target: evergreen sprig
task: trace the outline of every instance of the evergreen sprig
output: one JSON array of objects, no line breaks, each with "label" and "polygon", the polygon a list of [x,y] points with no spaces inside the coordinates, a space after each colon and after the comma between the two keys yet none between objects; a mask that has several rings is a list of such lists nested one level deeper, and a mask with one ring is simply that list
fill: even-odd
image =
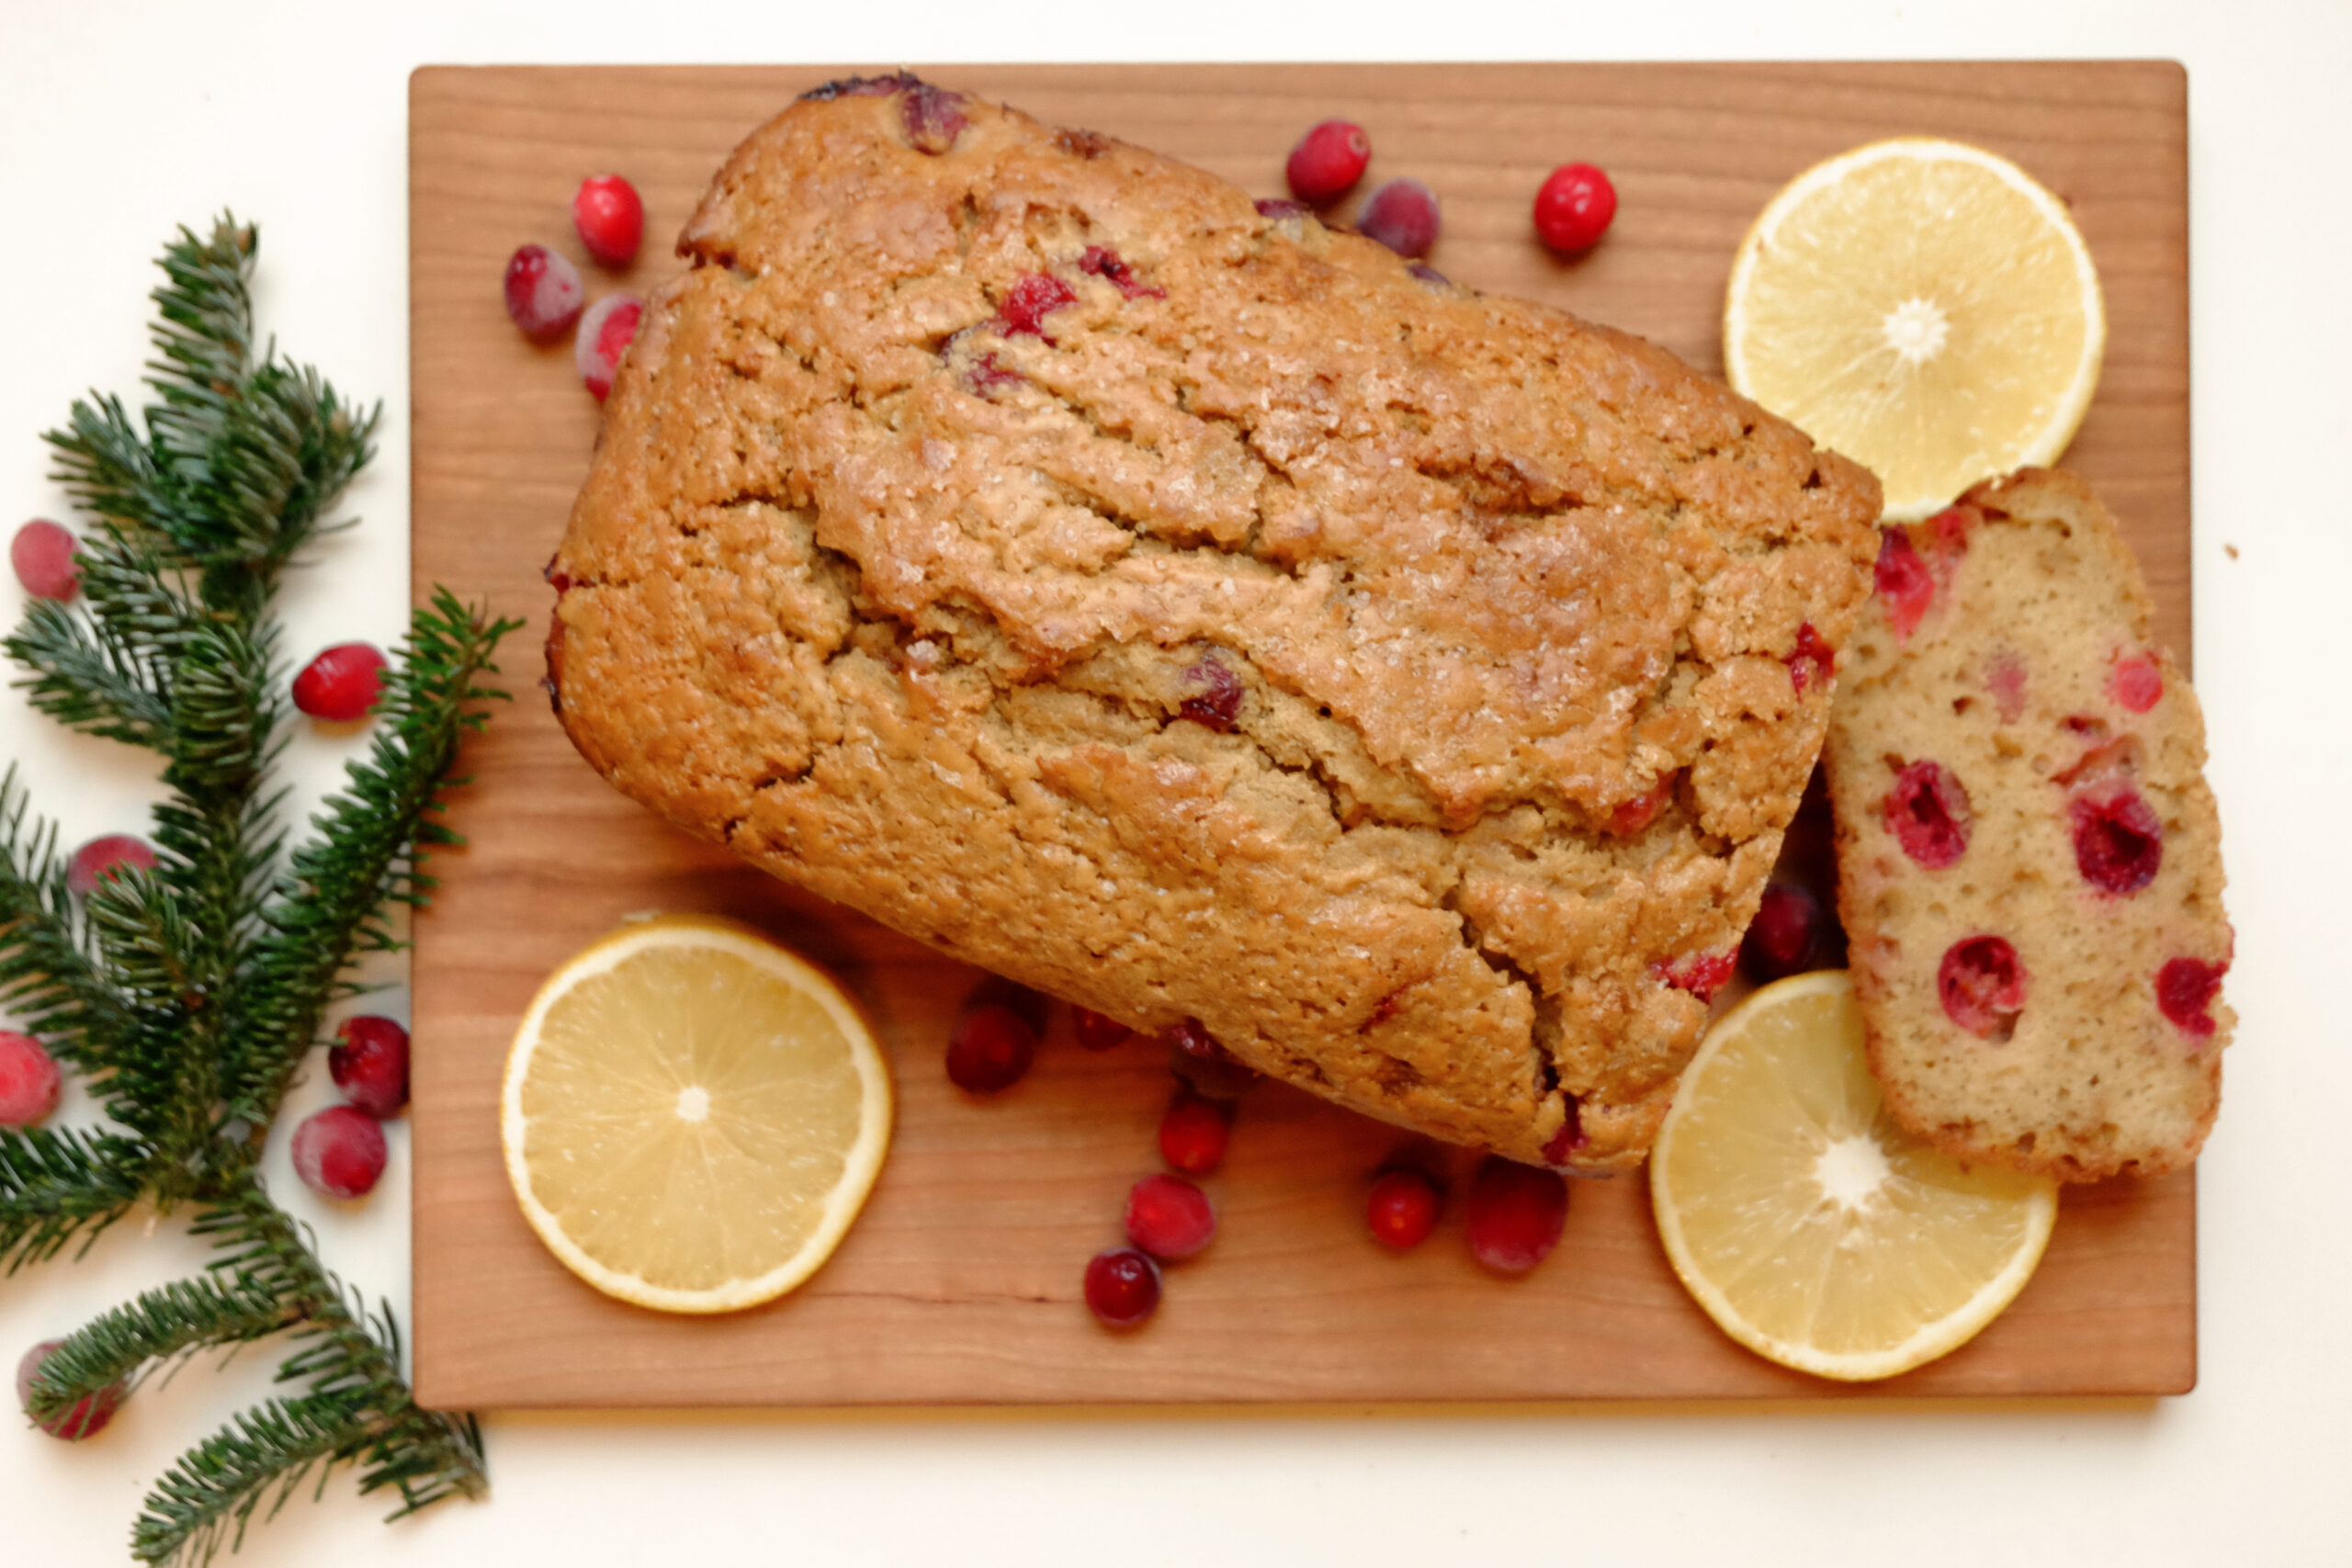
[{"label": "evergreen sprig", "polygon": [[72,729],[155,751],[167,796],[154,808],[153,871],[117,873],[80,901],[70,894],[54,829],[34,819],[12,771],[0,777],[0,1004],[82,1077],[107,1116],[102,1129],[0,1132],[0,1266],[9,1272],[90,1241],[139,1203],[180,1213],[214,1251],[204,1274],[146,1292],[68,1336],[32,1381],[28,1414],[46,1422],[111,1385],[129,1391],[198,1353],[276,1337],[285,1393],[234,1417],[162,1476],[133,1529],[132,1554],[146,1562],[201,1562],[278,1508],[303,1481],[354,1464],[362,1492],[396,1489],[403,1512],[486,1487],[479,1429],[472,1419],[419,1410],[400,1371],[399,1335],[388,1306],[372,1313],[321,1264],[306,1233],[270,1201],[257,1167],[267,1128],[335,1002],[355,993],[354,960],[399,946],[392,911],[429,897],[423,851],[460,841],[441,820],[447,775],[465,735],[484,722],[496,645],[514,626],[436,591],[387,670],[371,747],[289,852],[273,768],[288,720],[273,599],[282,570],[334,521],[337,499],[370,457],[380,411],[350,406],[315,372],[255,345],[251,285],[257,235],[225,215],[202,234],[184,229],[164,252],[148,406],[135,423],[119,399],[92,394],[50,436],[59,478],[94,523],[79,547],[79,603],[36,602],[5,646],[35,707]]}]

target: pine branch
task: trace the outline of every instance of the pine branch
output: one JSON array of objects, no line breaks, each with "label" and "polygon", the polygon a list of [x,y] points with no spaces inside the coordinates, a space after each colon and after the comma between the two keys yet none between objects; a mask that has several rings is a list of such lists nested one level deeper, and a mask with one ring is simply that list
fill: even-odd
[{"label": "pine branch", "polygon": [[28,804],[11,766],[0,775],[0,1003],[24,1030],[44,1037],[52,1052],[86,1073],[100,1073],[111,1066],[108,1046],[126,1021],[126,1010],[98,974],[77,925],[53,826],[28,820]]},{"label": "pine branch", "polygon": [[136,1142],[112,1134],[35,1128],[0,1131],[0,1263],[10,1275],[25,1264],[48,1260],[78,1236],[84,1250],[138,1201],[144,1187],[144,1149]]},{"label": "pine branch", "polygon": [[143,1293],[130,1303],[108,1311],[66,1337],[41,1365],[30,1389],[27,1410],[36,1422],[46,1424],[68,1411],[80,1400],[117,1383],[130,1391],[155,1371],[205,1348],[243,1343],[286,1328],[300,1320],[300,1307],[282,1302],[258,1281],[202,1278],[174,1282]]},{"label": "pine branch", "polygon": [[353,1458],[364,1449],[369,1438],[368,1413],[355,1402],[334,1393],[275,1399],[234,1416],[232,1422],[184,1455],[158,1482],[132,1529],[132,1557],[149,1564],[209,1562],[225,1540],[233,1551],[242,1544],[245,1529],[265,1499],[276,1495],[263,1518],[273,1517],[307,1474],[317,1469],[321,1492],[334,1463]]}]

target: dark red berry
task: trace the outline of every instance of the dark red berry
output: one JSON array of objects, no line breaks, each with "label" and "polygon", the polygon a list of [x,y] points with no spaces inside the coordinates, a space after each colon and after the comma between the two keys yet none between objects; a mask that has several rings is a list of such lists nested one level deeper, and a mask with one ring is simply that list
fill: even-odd
[{"label": "dark red berry", "polygon": [[965,1001],[967,1008],[992,1005],[1008,1008],[1023,1020],[1041,1041],[1047,1031],[1051,1003],[1048,998],[1033,988],[1003,976],[989,975],[976,987]]},{"label": "dark red berry", "polygon": [[2026,671],[2021,659],[2013,651],[2005,648],[1996,649],[1988,658],[1984,677],[1986,688],[1994,697],[2002,723],[2014,723],[2022,716],[2026,706]]},{"label": "dark red berry", "polygon": [[1078,1042],[1085,1050],[1099,1052],[1113,1049],[1133,1038],[1134,1031],[1103,1014],[1082,1008],[1072,1008],[1073,1024]]},{"label": "dark red berry", "polygon": [[1191,1176],[1207,1175],[1221,1164],[1227,1151],[1230,1129],[1227,1109],[1185,1089],[1181,1089],[1166,1109],[1159,1132],[1159,1146],[1164,1161],[1174,1169]]},{"label": "dark red berry", "polygon": [[1181,702],[1179,716],[1220,732],[1231,732],[1244,696],[1243,683],[1230,669],[1213,657],[1204,656],[1182,672],[1182,687],[1189,694]]},{"label": "dark red berry", "polygon": [[153,871],[158,863],[154,851],[145,840],[131,835],[115,834],[92,839],[76,850],[67,865],[67,884],[70,892],[86,898],[99,885],[125,866],[142,871]]},{"label": "dark red berry", "polygon": [[40,1123],[55,1109],[62,1092],[62,1077],[57,1063],[37,1038],[17,1032],[0,1030],[0,1128],[19,1130]]},{"label": "dark red berry", "polygon": [[1441,1209],[1441,1198],[1430,1179],[1419,1170],[1402,1168],[1387,1170],[1375,1179],[1367,1196],[1366,1221],[1373,1236],[1381,1244],[1399,1252],[1420,1245],[1433,1230]]},{"label": "dark red berry", "polygon": [[1401,178],[1385,183],[1370,194],[1357,216],[1358,231],[1410,260],[1427,255],[1439,237],[1441,224],[1438,199],[1427,186],[1414,179]]},{"label": "dark red berry", "polygon": [[1533,1269],[1550,1254],[1562,1235],[1568,1201],[1566,1182],[1557,1173],[1488,1156],[1481,1165],[1465,1206],[1465,1227],[1471,1252],[1483,1265],[1514,1274]]},{"label": "dark red berry", "polygon": [[381,694],[381,675],[389,661],[383,653],[370,644],[356,642],[333,646],[320,652],[293,679],[290,691],[296,707],[310,717],[334,722],[348,722],[366,716]]},{"label": "dark red berry", "polygon": [[2164,682],[2160,668],[2153,655],[2143,653],[2128,657],[2119,657],[2115,662],[2110,682],[2110,692],[2120,705],[2133,713],[2146,713],[2155,705],[2163,694]]},{"label": "dark red berry", "polygon": [[10,556],[12,568],[25,592],[32,597],[61,602],[71,600],[78,591],[81,571],[74,557],[75,536],[62,525],[50,519],[35,518],[22,525],[11,540]]},{"label": "dark red berry", "polygon": [[1117,1247],[1099,1253],[1089,1261],[1084,1273],[1084,1295],[1090,1310],[1106,1326],[1130,1329],[1152,1316],[1161,1297],[1159,1267],[1148,1257],[1134,1247]]},{"label": "dark red berry", "polygon": [[2128,895],[2147,886],[2155,877],[2162,863],[2162,824],[2142,796],[2133,791],[2126,790],[2098,798],[2076,797],[2069,807],[2077,866],[2084,879],[2109,894]]},{"label": "dark red berry", "polygon": [[951,1033],[945,1058],[947,1076],[958,1088],[974,1094],[998,1093],[1022,1079],[1033,1065],[1039,1036],[1018,1013],[1002,1005],[984,1005],[965,1010]]},{"label": "dark red berry", "polygon": [[349,1103],[379,1120],[397,1115],[409,1100],[410,1038],[407,1031],[394,1021],[368,1014],[346,1019],[337,1029],[338,1043],[330,1049],[329,1064],[332,1078]]},{"label": "dark red berry", "polygon": [[1589,1145],[1590,1140],[1581,1125],[1580,1100],[1577,1095],[1564,1095],[1564,1120],[1562,1124],[1546,1142],[1542,1152],[1546,1162],[1555,1167],[1567,1167],[1574,1153]]},{"label": "dark red berry", "polygon": [[1580,253],[1598,243],[1611,224],[1618,204],[1613,186],[1604,172],[1590,164],[1570,164],[1555,169],[1543,183],[1533,203],[1533,222],[1539,238],[1548,248],[1564,253]]},{"label": "dark red berry", "polygon": [[2217,965],[2181,956],[2168,961],[2159,972],[2155,981],[2159,1006],[2165,1016],[2192,1037],[2200,1041],[2211,1037],[2218,1026],[2209,1011],[2230,964],[2226,961]]},{"label": "dark red berry", "polygon": [[962,95],[914,80],[899,101],[900,118],[911,144],[921,152],[936,156],[949,152],[968,122],[962,109]]},{"label": "dark red berry", "polygon": [[1883,603],[1889,621],[1899,639],[1908,638],[1932,604],[1936,590],[1935,579],[1927,563],[1915,547],[1907,532],[1898,525],[1883,529],[1881,547],[1874,570],[1875,591]]},{"label": "dark red berry", "polygon": [[2007,1041],[2025,1003],[2029,976],[2012,943],[1998,935],[1982,934],[1964,939],[1949,948],[1939,965],[1937,988],[1944,1011],[1956,1025],[1979,1038]]},{"label": "dark red berry", "polygon": [[[85,1396],[49,1421],[35,1423],[42,1432],[65,1440],[79,1440],[92,1436],[104,1427],[127,1398],[128,1389],[120,1380]],[[37,1342],[20,1359],[15,1379],[20,1407],[30,1416],[34,1381],[43,1364],[63,1343],[59,1338]]]},{"label": "dark red berry", "polygon": [[341,1199],[359,1198],[372,1190],[386,1166],[387,1151],[386,1136],[377,1120],[356,1107],[337,1104],[316,1112],[299,1124],[292,1137],[291,1153],[297,1175],[311,1189],[326,1196]]},{"label": "dark red berry", "polygon": [[1797,883],[1771,881],[1765,886],[1757,915],[1745,935],[1739,952],[1740,965],[1761,984],[1805,971],[1815,961],[1826,921],[1821,903],[1809,889]]},{"label": "dark red berry", "polygon": [[642,200],[628,181],[615,174],[583,179],[572,202],[572,215],[581,241],[592,257],[607,267],[624,268],[637,256],[645,225]]},{"label": "dark red berry", "polygon": [[1967,847],[1971,823],[1970,798],[1957,777],[1933,761],[1918,761],[1902,769],[1883,806],[1883,821],[1910,858],[1928,869],[1944,869],[1959,862]]},{"label": "dark red berry", "polygon": [[1719,953],[1689,954],[1672,962],[1653,964],[1652,974],[1674,988],[1691,993],[1702,1001],[1708,1001],[1731,978],[1736,964],[1736,950],[1726,950]]},{"label": "dark red berry", "polygon": [[1130,1190],[1125,1217],[1125,1227],[1129,1242],[1162,1262],[1191,1258],[1207,1247],[1216,1235],[1216,1217],[1208,1198],[1196,1185],[1180,1177],[1158,1174],[1140,1179]]},{"label": "dark red berry", "polygon": [[582,315],[575,343],[575,362],[586,387],[600,403],[609,397],[620,363],[639,328],[643,311],[642,300],[628,294],[612,294],[601,299]]},{"label": "dark red berry", "polygon": [[1294,196],[1306,204],[1321,205],[1336,200],[1357,183],[1368,164],[1371,149],[1368,135],[1360,125],[1343,119],[1328,119],[1311,128],[1292,151],[1286,164],[1286,179]]},{"label": "dark red berry", "polygon": [[1197,1019],[1188,1017],[1166,1032],[1165,1037],[1175,1051],[1184,1056],[1203,1060],[1216,1060],[1225,1058],[1227,1054]]},{"label": "dark red berry", "polygon": [[1081,272],[1102,277],[1112,283],[1125,299],[1149,298],[1166,299],[1166,290],[1144,284],[1137,276],[1133,267],[1120,257],[1116,252],[1101,246],[1087,246],[1081,254],[1079,265]]},{"label": "dark red berry", "polygon": [[571,327],[581,314],[585,293],[580,275],[571,261],[537,244],[526,244],[514,251],[506,266],[503,282],[504,303],[511,319],[525,335],[536,342],[550,342]]},{"label": "dark red berry", "polygon": [[1006,336],[1035,335],[1050,344],[1057,341],[1042,329],[1045,316],[1078,302],[1075,291],[1066,281],[1046,273],[1023,273],[1005,296],[997,312]]},{"label": "dark red berry", "polygon": [[1784,658],[1796,695],[1802,696],[1813,686],[1826,683],[1835,668],[1835,652],[1809,620],[1799,627],[1793,650]]},{"label": "dark red berry", "polygon": [[1254,202],[1254,209],[1260,216],[1273,220],[1297,220],[1311,216],[1308,208],[1298,202],[1283,199],[1259,199]]}]

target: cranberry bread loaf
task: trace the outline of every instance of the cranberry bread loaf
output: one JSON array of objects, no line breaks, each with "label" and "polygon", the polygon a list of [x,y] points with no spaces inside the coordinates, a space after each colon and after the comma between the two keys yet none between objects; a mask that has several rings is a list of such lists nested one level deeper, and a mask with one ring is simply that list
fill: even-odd
[{"label": "cranberry bread loaf", "polygon": [[655,296],[611,397],[594,464],[555,560],[549,685],[574,744],[616,786],[687,831],[950,953],[1148,1031],[1202,1030],[1249,1065],[1378,1116],[1524,1160],[1606,1168],[1639,1160],[1702,1028],[1826,728],[1830,667],[1867,593],[1879,491],[1868,474],[1646,344],[1534,305],[1474,295],[1380,248],[1167,159],[898,76],[823,87],[754,133],[727,164],[680,242],[692,270]]},{"label": "cranberry bread loaf", "polygon": [[2215,806],[2201,774],[2205,745],[2198,701],[2169,654],[2150,641],[2151,608],[2134,560],[2098,499],[2071,473],[2029,470],[1976,489],[1929,524],[1884,532],[1874,598],[1845,658],[1832,717],[1826,761],[1838,838],[1840,899],[1871,1064],[1896,1120],[1954,1154],[2075,1180],[2172,1170],[2194,1159],[2218,1109],[2220,1058],[2234,1021],[2217,990],[2231,958]]}]

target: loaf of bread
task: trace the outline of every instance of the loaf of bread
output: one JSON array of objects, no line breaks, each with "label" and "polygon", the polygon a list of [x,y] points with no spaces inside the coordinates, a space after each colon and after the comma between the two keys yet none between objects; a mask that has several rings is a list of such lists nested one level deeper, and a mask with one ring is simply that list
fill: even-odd
[{"label": "loaf of bread", "polygon": [[1839,855],[1839,899],[1871,1064],[1898,1122],[1956,1155],[2077,1180],[2172,1170],[2194,1159],[2218,1109],[2220,1059],[2234,1021],[2217,987],[2232,959],[2215,805],[2203,779],[2204,737],[2198,701],[2169,654],[2151,639],[2151,607],[2135,563],[2109,514],[2080,479],[2063,472],[2030,470],[1977,489],[1929,524],[1885,532],[1873,599],[1841,671],[1826,758]]},{"label": "loaf of bread", "polygon": [[1605,1169],[1640,1159],[1706,1017],[1826,731],[1832,665],[1868,590],[1879,491],[1868,474],[1645,343],[1532,304],[1474,294],[1361,239],[1150,152],[897,76],[822,87],[755,132],[726,164],[680,243],[692,269],[651,299],[549,579],[560,593],[548,656],[560,716],[580,751],[616,786],[685,830],[947,952],[1148,1031],[1200,1031],[1252,1066],[1380,1117],[1528,1161]]}]

